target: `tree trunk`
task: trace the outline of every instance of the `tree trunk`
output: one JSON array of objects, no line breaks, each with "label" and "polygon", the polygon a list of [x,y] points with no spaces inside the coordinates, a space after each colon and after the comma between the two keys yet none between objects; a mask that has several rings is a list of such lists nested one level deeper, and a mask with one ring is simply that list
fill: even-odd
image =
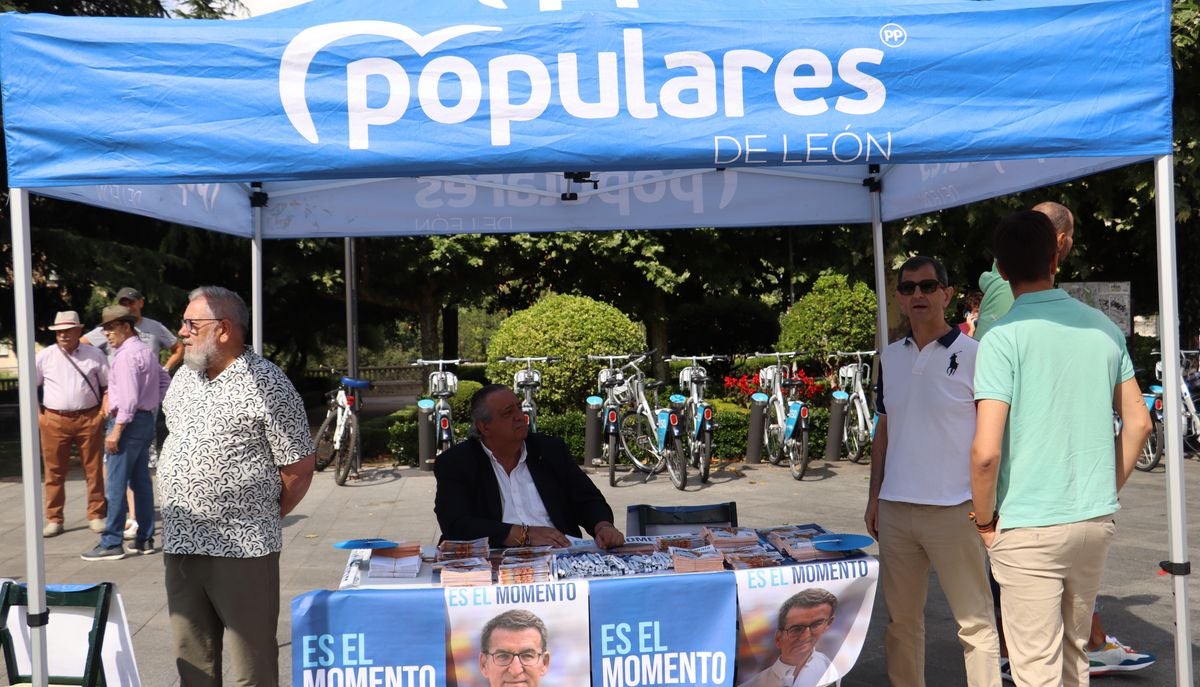
[{"label": "tree trunk", "polygon": [[448,306],[442,309],[442,359],[455,359],[459,357],[459,312],[457,306]]},{"label": "tree trunk", "polygon": [[425,359],[438,359],[440,341],[438,333],[438,324],[440,308],[438,304],[430,299],[423,298],[419,312],[420,342],[421,357]]},{"label": "tree trunk", "polygon": [[668,373],[668,367],[664,357],[669,356],[668,345],[668,335],[666,297],[661,291],[656,291],[653,298],[652,309],[646,322],[648,343],[656,352],[653,358],[653,376],[660,380],[666,380]]}]

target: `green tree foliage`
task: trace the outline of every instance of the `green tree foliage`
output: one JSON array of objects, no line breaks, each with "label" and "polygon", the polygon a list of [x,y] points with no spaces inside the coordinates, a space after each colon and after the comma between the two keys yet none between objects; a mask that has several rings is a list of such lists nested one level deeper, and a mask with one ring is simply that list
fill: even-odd
[{"label": "green tree foliage", "polygon": [[809,358],[824,360],[825,356],[837,351],[850,351],[873,348],[876,329],[876,299],[873,290],[862,282],[849,282],[843,274],[826,274],[817,279],[810,292],[801,298],[781,319],[781,331],[778,344],[781,350],[799,350],[807,354]]},{"label": "green tree foliage", "polygon": [[493,336],[488,346],[488,376],[491,380],[510,384],[517,365],[495,362],[503,356],[562,356],[562,362],[542,366],[543,384],[538,396],[538,406],[556,412],[579,408],[588,394],[595,393],[595,378],[598,367],[597,363],[581,359],[588,354],[614,354],[634,352],[645,347],[644,335],[637,324],[615,307],[584,297],[553,294],[540,300],[528,309],[514,313],[502,323]]},{"label": "green tree foliage", "polygon": [[759,298],[732,295],[710,298],[698,303],[685,303],[672,311],[669,326],[669,350],[673,355],[727,354],[731,355],[752,353],[773,346],[779,336],[780,326],[777,314]]}]

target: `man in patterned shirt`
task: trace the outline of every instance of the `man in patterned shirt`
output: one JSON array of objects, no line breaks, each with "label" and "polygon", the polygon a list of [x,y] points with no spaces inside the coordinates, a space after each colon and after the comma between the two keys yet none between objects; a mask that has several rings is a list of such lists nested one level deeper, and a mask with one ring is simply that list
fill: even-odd
[{"label": "man in patterned shirt", "polygon": [[306,495],[314,468],[314,450],[302,401],[282,370],[244,346],[249,317],[245,302],[234,292],[212,285],[192,290],[179,333],[183,340],[185,367],[177,373],[162,405],[169,431],[159,466],[168,607],[181,686],[220,685],[223,637],[228,641],[232,659],[232,681],[239,685],[278,685],[279,554],[282,544],[281,520]]}]

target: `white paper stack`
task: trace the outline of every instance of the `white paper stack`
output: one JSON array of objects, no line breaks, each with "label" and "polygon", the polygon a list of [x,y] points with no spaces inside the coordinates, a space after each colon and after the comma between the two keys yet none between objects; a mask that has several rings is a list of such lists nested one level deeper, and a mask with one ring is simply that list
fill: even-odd
[{"label": "white paper stack", "polygon": [[553,561],[553,554],[544,553],[540,555],[523,555],[503,558],[499,566],[497,579],[499,584],[518,584],[550,581]]},{"label": "white paper stack", "polygon": [[417,576],[420,571],[421,562],[419,554],[400,558],[387,556],[380,556],[373,552],[371,557],[367,573],[367,578],[412,578]]}]

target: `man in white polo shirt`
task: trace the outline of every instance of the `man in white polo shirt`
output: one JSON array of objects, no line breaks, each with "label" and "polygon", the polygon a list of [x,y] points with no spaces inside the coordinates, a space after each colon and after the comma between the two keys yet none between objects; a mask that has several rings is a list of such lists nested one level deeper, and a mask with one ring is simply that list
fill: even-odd
[{"label": "man in white polo shirt", "polygon": [[885,635],[887,671],[891,684],[913,687],[924,686],[924,610],[931,564],[959,627],[958,638],[963,647],[968,686],[975,687],[1000,687],[998,640],[983,548],[971,520],[970,449],[975,427],[973,376],[978,343],[947,322],[944,314],[953,297],[944,266],[932,257],[915,256],[900,267],[896,298],[911,327],[909,334],[885,348],[877,390],[877,409],[880,415],[872,447],[872,468],[865,522],[869,532],[879,541],[882,588],[890,619]]}]

